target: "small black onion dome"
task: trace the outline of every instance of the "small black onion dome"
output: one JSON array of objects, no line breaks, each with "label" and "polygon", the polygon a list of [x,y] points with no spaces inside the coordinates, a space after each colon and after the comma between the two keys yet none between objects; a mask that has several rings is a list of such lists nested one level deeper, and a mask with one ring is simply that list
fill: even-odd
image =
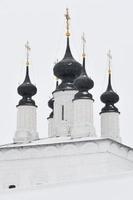
[{"label": "small black onion dome", "polygon": [[19,102],[18,106],[23,105],[29,105],[36,106],[35,103],[35,102],[36,101],[32,100],[32,96],[33,96],[37,93],[37,89],[36,86],[31,83],[29,75],[29,68],[27,65],[26,70],[26,74],[24,82],[17,88],[18,94],[22,96],[23,97]]},{"label": "small black onion dome", "polygon": [[52,110],[53,108],[54,102],[54,98],[52,98],[48,101],[48,105]]},{"label": "small black onion dome", "polygon": [[63,90],[76,89],[73,84],[74,79],[80,75],[82,67],[80,63],[75,60],[72,55],[69,44],[69,37],[67,37],[67,45],[65,54],[63,59],[55,65],[53,71],[54,71],[54,75],[58,78],[62,80],[62,83],[58,86],[57,90]]},{"label": "small black onion dome", "polygon": [[119,101],[119,97],[117,93],[113,91],[111,83],[111,73],[109,73],[108,83],[107,90],[102,94],[100,98],[102,102],[106,104],[104,108],[103,107],[101,113],[108,112],[119,112],[118,109],[113,105]]},{"label": "small black onion dome", "polygon": [[52,118],[53,118],[53,114],[54,102],[54,98],[52,98],[48,101],[48,105],[52,110],[52,111],[47,119]]},{"label": "small black onion dome", "polygon": [[91,99],[93,98],[91,94],[87,91],[93,88],[94,84],[93,80],[90,78],[88,76],[86,72],[85,65],[85,57],[83,57],[83,65],[81,75],[77,78],[75,79],[74,83],[75,87],[80,91],[77,93],[76,92],[74,99]]}]

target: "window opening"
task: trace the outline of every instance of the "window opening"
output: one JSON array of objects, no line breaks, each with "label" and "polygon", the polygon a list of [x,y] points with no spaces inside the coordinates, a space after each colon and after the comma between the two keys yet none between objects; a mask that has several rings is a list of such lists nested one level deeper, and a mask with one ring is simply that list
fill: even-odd
[{"label": "window opening", "polygon": [[17,187],[14,185],[9,185],[9,189],[12,189]]},{"label": "window opening", "polygon": [[62,120],[64,120],[64,105],[62,105]]}]

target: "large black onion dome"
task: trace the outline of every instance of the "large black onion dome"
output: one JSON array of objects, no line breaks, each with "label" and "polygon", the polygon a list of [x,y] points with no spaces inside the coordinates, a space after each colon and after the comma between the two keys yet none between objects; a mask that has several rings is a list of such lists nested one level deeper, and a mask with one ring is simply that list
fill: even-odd
[{"label": "large black onion dome", "polygon": [[93,80],[90,78],[88,76],[86,72],[85,65],[85,57],[83,57],[83,65],[81,75],[77,78],[75,79],[74,84],[74,86],[80,91],[75,95],[74,99],[92,99],[92,95],[87,91],[93,88],[94,84]]},{"label": "large black onion dome", "polygon": [[106,91],[102,94],[100,98],[103,103],[105,103],[105,107],[103,108],[102,109],[101,113],[106,112],[119,112],[118,109],[113,105],[119,101],[119,97],[117,93],[113,91],[111,83],[111,73],[109,73],[108,81],[108,85]]},{"label": "large black onion dome", "polygon": [[54,75],[58,78],[62,80],[61,84],[58,86],[57,90],[63,90],[76,89],[73,84],[73,82],[75,79],[76,78],[80,75],[82,66],[81,65],[81,64],[74,59],[71,52],[69,44],[69,37],[67,37],[67,45],[65,54],[63,59],[55,65],[53,71],[54,71]]},{"label": "large black onion dome", "polygon": [[32,96],[33,96],[37,93],[37,89],[36,86],[31,83],[29,75],[29,68],[27,65],[26,70],[26,74],[24,82],[17,88],[18,94],[22,96],[23,97],[19,102],[18,106],[23,105],[29,105],[36,106],[35,103],[35,102],[36,101],[32,100]]},{"label": "large black onion dome", "polygon": [[52,118],[53,118],[53,114],[54,102],[54,98],[52,98],[48,101],[48,105],[52,110],[52,111],[47,119]]}]

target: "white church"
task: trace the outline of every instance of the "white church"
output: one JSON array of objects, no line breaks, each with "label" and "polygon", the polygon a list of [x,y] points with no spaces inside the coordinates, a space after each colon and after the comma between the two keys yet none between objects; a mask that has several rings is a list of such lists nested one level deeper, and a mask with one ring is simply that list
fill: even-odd
[{"label": "white church", "polygon": [[101,128],[101,136],[98,138],[93,121],[93,108],[94,100],[91,91],[94,86],[93,80],[87,75],[85,63],[86,56],[85,53],[85,39],[83,34],[83,63],[81,64],[74,59],[70,47],[70,35],[69,24],[70,18],[68,10],[66,8],[66,50],[63,59],[54,65],[53,72],[57,79],[56,87],[52,94],[52,98],[49,100],[48,105],[52,110],[48,117],[48,137],[40,139],[37,129],[37,106],[35,102],[32,98],[37,92],[37,87],[31,83],[29,71],[29,52],[30,48],[27,42],[26,46],[27,52],[26,73],[24,81],[17,89],[18,93],[21,97],[21,98],[17,105],[17,125],[12,144],[0,145],[0,191],[31,189],[55,185],[66,184],[72,182],[79,182],[85,180],[91,180],[97,178],[117,176],[129,172],[133,172],[133,149],[123,144],[120,136],[119,123],[119,117],[120,113],[118,109],[115,105],[119,100],[118,94],[113,90],[111,80],[111,52],[108,53],[109,65],[107,88],[105,92],[101,96],[101,100],[104,104],[100,112]]}]

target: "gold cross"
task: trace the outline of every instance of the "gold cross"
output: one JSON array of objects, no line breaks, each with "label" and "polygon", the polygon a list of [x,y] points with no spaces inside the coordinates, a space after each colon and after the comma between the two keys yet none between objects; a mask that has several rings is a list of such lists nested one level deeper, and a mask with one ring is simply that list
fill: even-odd
[{"label": "gold cross", "polygon": [[83,52],[82,56],[85,57],[85,46],[86,42],[85,35],[84,32],[82,36],[81,39],[82,37],[83,47]]},{"label": "gold cross", "polygon": [[111,62],[112,58],[111,51],[110,49],[107,54],[108,60],[108,64],[109,70],[108,71],[110,75],[111,73]]},{"label": "gold cross", "polygon": [[66,15],[65,13],[66,21],[66,30],[67,28],[66,36],[69,37],[70,36],[69,27],[70,29],[69,24],[70,17],[69,13],[69,9],[67,8],[66,8]]},{"label": "gold cross", "polygon": [[26,53],[27,58],[26,61],[26,65],[29,66],[29,52],[31,49],[29,45],[29,44],[28,40],[26,44],[25,43]]}]

